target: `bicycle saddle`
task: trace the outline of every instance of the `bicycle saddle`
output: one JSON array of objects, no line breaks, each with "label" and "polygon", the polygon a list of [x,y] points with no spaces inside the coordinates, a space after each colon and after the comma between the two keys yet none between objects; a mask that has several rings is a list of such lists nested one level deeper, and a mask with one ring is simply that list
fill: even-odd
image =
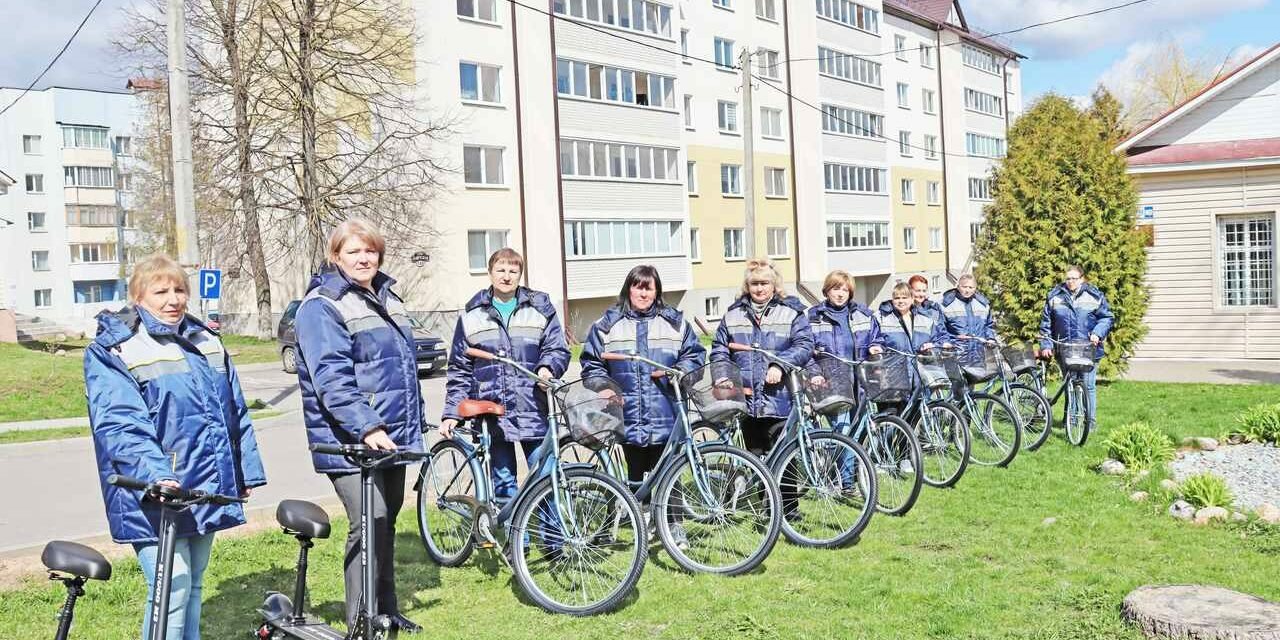
[{"label": "bicycle saddle", "polygon": [[464,399],[459,404],[457,410],[459,416],[464,419],[468,419],[482,415],[501,416],[505,414],[505,409],[502,405],[489,401],[470,399]]},{"label": "bicycle saddle", "polygon": [[309,538],[328,538],[330,531],[330,523],[328,515],[323,509],[313,503],[300,500],[284,500],[278,505],[276,516],[279,523],[288,530]]},{"label": "bicycle saddle", "polygon": [[79,577],[106,581],[111,577],[112,566],[101,553],[85,545],[66,541],[51,541],[44,547],[41,558],[43,564],[51,570]]}]

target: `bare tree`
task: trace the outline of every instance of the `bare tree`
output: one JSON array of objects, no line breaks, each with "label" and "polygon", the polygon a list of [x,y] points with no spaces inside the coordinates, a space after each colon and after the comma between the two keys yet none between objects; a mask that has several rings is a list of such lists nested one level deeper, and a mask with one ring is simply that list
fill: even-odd
[{"label": "bare tree", "polygon": [[1214,56],[1188,53],[1174,38],[1166,36],[1144,57],[1138,61],[1127,84],[1110,88],[1125,107],[1123,125],[1132,131],[1140,128],[1192,96],[1214,79],[1215,73],[1220,71],[1224,63]]}]

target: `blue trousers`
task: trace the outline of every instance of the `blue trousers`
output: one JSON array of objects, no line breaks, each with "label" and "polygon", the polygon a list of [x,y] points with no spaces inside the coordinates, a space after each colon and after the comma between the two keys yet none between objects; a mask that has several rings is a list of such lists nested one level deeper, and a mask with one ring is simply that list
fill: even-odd
[{"label": "blue trousers", "polygon": [[[491,480],[495,497],[505,501],[515,495],[518,489],[517,468],[518,462],[515,443],[506,439],[505,433],[499,428],[493,428],[491,432],[490,452],[491,460]],[[528,463],[535,449],[542,443],[541,439],[520,441],[524,460]]]},{"label": "blue trousers", "polygon": [[[172,577],[168,614],[167,635],[168,640],[199,640],[203,575],[208,565],[215,534],[210,533],[202,536],[183,537],[176,541],[173,564],[170,570]],[[155,573],[159,550],[158,543],[134,544],[148,587],[142,633],[143,640],[149,639],[151,622],[150,613],[155,593]]]}]

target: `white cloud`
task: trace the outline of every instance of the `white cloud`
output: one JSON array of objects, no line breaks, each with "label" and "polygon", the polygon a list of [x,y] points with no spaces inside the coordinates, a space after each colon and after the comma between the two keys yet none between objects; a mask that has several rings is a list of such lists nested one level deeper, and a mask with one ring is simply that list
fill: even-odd
[{"label": "white cloud", "polygon": [[[1254,9],[1266,6],[1269,0],[1154,0],[1125,8],[1036,28],[1008,36],[1021,51],[1036,58],[1045,59],[1069,58],[1088,54],[1107,47],[1143,40],[1155,33],[1190,28],[1229,12]],[[981,0],[963,5],[969,25],[990,32],[999,32],[1122,4],[1121,0]]]}]

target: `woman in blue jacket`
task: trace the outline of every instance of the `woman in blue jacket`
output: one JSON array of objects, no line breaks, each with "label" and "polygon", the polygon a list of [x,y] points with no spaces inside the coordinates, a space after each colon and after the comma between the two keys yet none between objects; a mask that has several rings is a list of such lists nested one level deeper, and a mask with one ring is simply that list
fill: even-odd
[{"label": "woman in blue jacket", "polygon": [[458,407],[463,399],[487,400],[502,405],[506,411],[498,420],[500,429],[494,434],[490,449],[494,495],[500,498],[509,498],[515,495],[517,487],[517,463],[515,445],[518,441],[527,462],[547,431],[547,396],[533,380],[502,363],[473,358],[465,353],[470,346],[503,355],[519,362],[545,379],[558,378],[565,374],[570,355],[554,306],[546,294],[519,285],[524,265],[523,257],[509,247],[493,252],[487,263],[491,286],[477,293],[467,304],[457,323],[451,346],[441,433],[446,438],[459,421]]},{"label": "woman in blue jacket", "polygon": [[[866,360],[869,355],[881,352],[879,323],[873,311],[852,299],[856,285],[852,276],[844,270],[835,270],[828,274],[823,284],[824,301],[808,309],[807,315],[815,344],[815,357],[821,353],[829,353],[848,360]],[[851,417],[848,411],[834,420],[833,428],[841,429],[847,426]]]},{"label": "woman in blue jacket", "polygon": [[583,377],[609,376],[623,389],[626,436],[623,446],[630,480],[639,483],[656,465],[677,419],[670,377],[653,378],[651,365],[633,361],[605,361],[601,355],[610,351],[635,354],[683,371],[691,371],[704,363],[706,351],[681,312],[666,305],[662,298],[662,284],[657,270],[648,264],[632,268],[625,279],[616,304],[591,326],[580,358]]},{"label": "woman in blue jacket", "polygon": [[[187,275],[173,259],[157,254],[136,264],[129,282],[130,305],[117,312],[99,313],[97,336],[85,352],[84,371],[90,421],[108,523],[113,541],[133,544],[148,584],[147,611],[153,598],[160,509],[152,502],[142,502],[140,492],[109,485],[105,478],[118,473],[149,482],[226,495],[246,496],[266,481],[252,425],[234,367],[217,334],[187,313]],[[241,504],[199,506],[180,514],[170,594],[167,637],[173,640],[199,640],[203,574],[208,564],[215,532],[246,523]],[[150,617],[144,616],[142,638],[150,634]]]},{"label": "woman in blue jacket", "polygon": [[[395,281],[380,270],[385,252],[385,240],[370,223],[353,218],[338,225],[328,237],[328,266],[313,279],[297,313],[295,324],[300,357],[297,364],[308,440],[312,443],[337,444],[363,444],[378,450],[423,450],[424,403],[418,381],[415,348],[411,325],[402,300],[390,290]],[[372,523],[379,614],[390,616],[393,627],[410,633],[421,628],[399,613],[394,576],[394,539],[396,518],[403,503],[406,462],[376,470]],[[350,522],[344,564],[347,623],[352,624],[360,606],[361,584],[360,553],[361,485],[359,469],[340,456],[312,453],[313,467],[332,481]]]},{"label": "woman in blue jacket", "polygon": [[882,341],[885,347],[897,351],[907,353],[917,353],[926,351],[945,342],[947,337],[941,321],[936,320],[934,314],[919,305],[914,304],[911,287],[907,284],[900,282],[893,287],[891,300],[883,302],[880,306],[876,318],[879,323]]},{"label": "woman in blue jacket", "polygon": [[[949,337],[958,339],[963,336],[985,339],[995,339],[996,335],[991,306],[987,298],[977,291],[976,278],[971,274],[965,274],[958,279],[957,286],[943,294],[941,306],[945,331]],[[981,343],[974,340],[961,340],[958,346],[967,354],[976,358],[980,355],[977,351]]]},{"label": "woman in blue jacket", "polygon": [[[1040,326],[1042,357],[1048,359],[1054,355],[1053,343],[1047,337],[1060,341],[1087,341],[1093,343],[1095,363],[1105,355],[1103,341],[1111,330],[1114,318],[1105,295],[1096,287],[1085,281],[1083,269],[1076,264],[1067,268],[1065,282],[1055,287],[1048,295],[1042,315]],[[1096,366],[1086,374],[1085,381],[1090,403],[1096,416]]]}]

